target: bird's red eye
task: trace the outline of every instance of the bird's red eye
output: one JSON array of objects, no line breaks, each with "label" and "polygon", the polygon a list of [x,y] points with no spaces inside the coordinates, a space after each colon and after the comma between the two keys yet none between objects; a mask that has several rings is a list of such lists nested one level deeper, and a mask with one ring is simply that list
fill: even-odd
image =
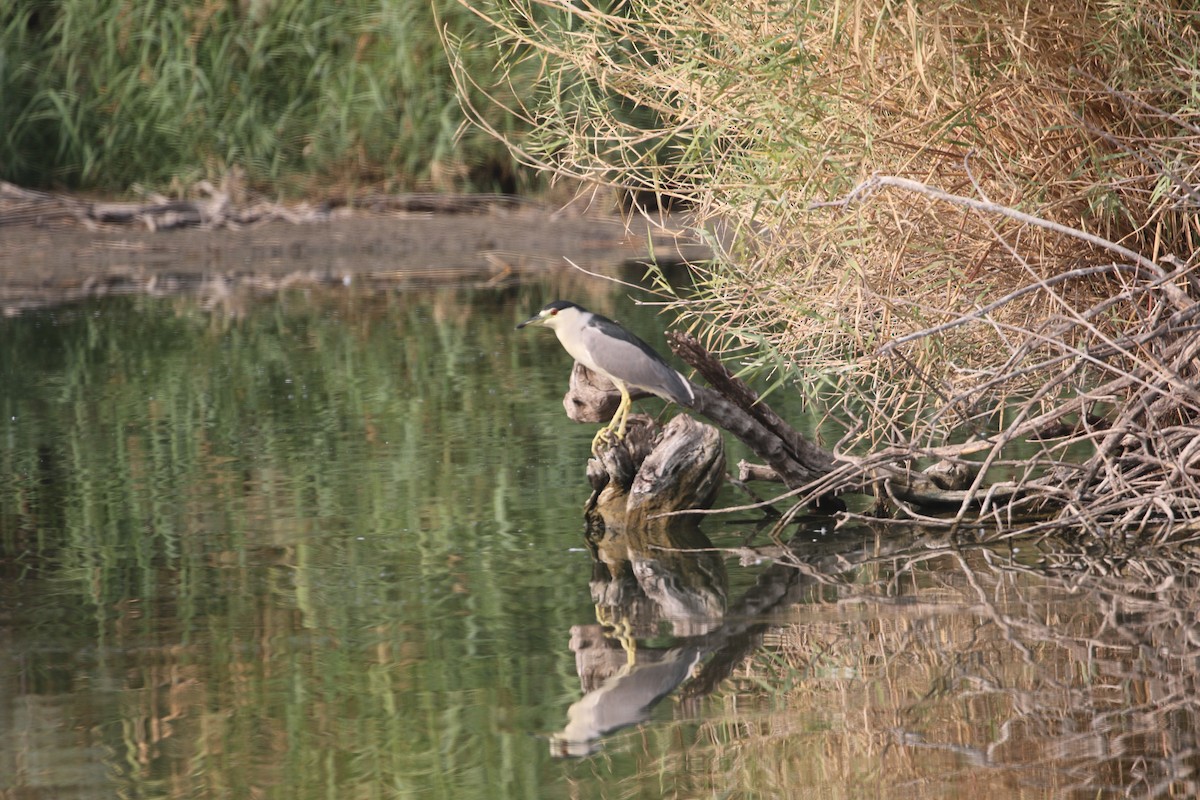
[{"label": "bird's red eye", "polygon": [[553,315],[557,315],[558,311],[558,309],[551,309],[550,313],[553,317]]}]

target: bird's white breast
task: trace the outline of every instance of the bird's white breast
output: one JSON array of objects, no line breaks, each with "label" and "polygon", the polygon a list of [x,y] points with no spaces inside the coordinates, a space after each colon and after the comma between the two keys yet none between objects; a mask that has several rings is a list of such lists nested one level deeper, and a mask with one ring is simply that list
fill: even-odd
[{"label": "bird's white breast", "polygon": [[[564,349],[578,362],[589,368],[590,370],[604,374],[598,367],[582,345],[583,340],[582,333],[585,326],[584,318],[573,319],[568,323],[565,319],[555,326],[555,333]],[[564,332],[567,327],[571,328],[568,332]]]}]

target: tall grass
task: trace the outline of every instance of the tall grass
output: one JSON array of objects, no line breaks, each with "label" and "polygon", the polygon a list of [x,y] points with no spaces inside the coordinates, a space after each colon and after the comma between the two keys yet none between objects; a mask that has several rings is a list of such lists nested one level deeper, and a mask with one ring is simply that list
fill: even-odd
[{"label": "tall grass", "polygon": [[[156,188],[219,176],[236,167],[253,184],[309,190],[331,183],[448,189],[512,189],[529,175],[518,176],[502,146],[475,130],[456,138],[463,120],[437,29],[460,31],[480,23],[454,2],[265,0],[261,2],[65,0],[53,4],[15,0],[0,9],[0,178],[23,184],[124,190],[135,184]],[[483,75],[491,72],[491,59],[483,51],[467,54],[465,68]],[[498,116],[494,124],[512,133],[511,121]]]}]

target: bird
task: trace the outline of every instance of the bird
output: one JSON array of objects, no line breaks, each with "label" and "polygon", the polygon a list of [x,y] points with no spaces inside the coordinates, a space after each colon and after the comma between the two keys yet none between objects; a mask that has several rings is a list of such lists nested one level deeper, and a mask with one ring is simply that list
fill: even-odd
[{"label": "bird", "polygon": [[554,300],[543,307],[537,314],[515,327],[520,329],[530,326],[543,326],[553,330],[562,346],[577,362],[611,381],[621,393],[621,401],[611,421],[597,433],[592,442],[592,452],[597,455],[600,442],[607,440],[614,427],[617,440],[623,439],[631,402],[630,389],[640,389],[685,407],[692,407],[695,401],[695,393],[688,379],[674,369],[647,343],[614,321],[566,300]]}]

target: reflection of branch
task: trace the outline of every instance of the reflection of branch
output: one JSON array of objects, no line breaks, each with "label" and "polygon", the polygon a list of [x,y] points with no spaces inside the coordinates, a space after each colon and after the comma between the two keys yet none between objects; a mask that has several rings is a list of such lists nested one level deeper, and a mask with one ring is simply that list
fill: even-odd
[{"label": "reflection of branch", "polygon": [[[1168,786],[1175,775],[1177,793],[1195,795],[1195,780],[1177,771],[1194,757],[1196,721],[1200,716],[1191,666],[1200,654],[1193,609],[1200,605],[1196,581],[1200,562],[1094,561],[1063,563],[1063,578],[1016,562],[987,548],[933,547],[927,539],[910,548],[885,535],[875,539],[867,528],[858,548],[814,545],[799,536],[734,604],[722,627],[685,645],[709,656],[677,692],[684,701],[717,691],[731,697],[768,695],[779,720],[793,720],[835,705],[838,717],[822,735],[849,751],[882,742],[906,755],[925,749],[953,754],[965,765],[984,765],[1015,780],[1047,781],[1085,796]],[[1137,775],[1127,769],[1130,752],[1140,760]],[[1105,569],[1121,569],[1131,578],[1099,575]],[[750,733],[745,739],[770,746],[770,739]],[[741,741],[722,745],[726,754],[746,745]]]}]

